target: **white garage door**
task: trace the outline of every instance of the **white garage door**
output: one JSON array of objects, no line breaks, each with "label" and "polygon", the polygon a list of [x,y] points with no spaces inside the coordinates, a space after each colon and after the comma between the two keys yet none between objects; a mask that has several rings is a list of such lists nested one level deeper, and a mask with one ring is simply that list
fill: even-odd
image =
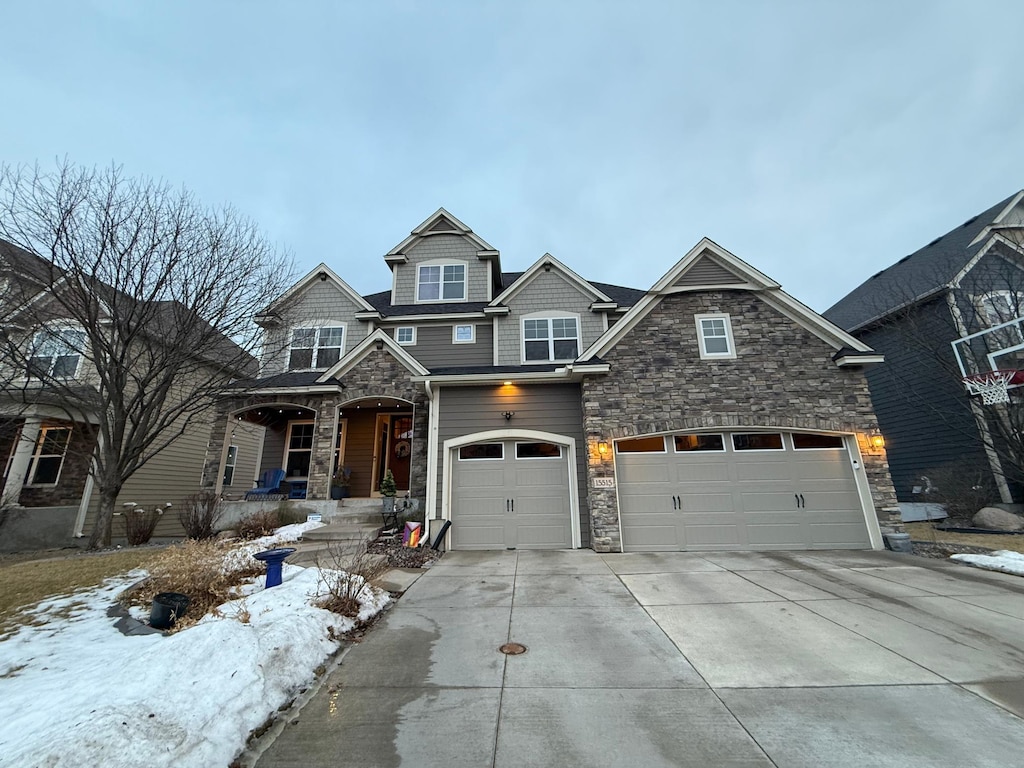
[{"label": "white garage door", "polygon": [[453,474],[451,509],[453,549],[559,549],[572,547],[571,507],[569,488],[568,449],[555,443],[508,440],[467,445],[452,450]]},{"label": "white garage door", "polygon": [[623,551],[744,550],[852,548],[870,548],[869,534],[848,451],[841,436],[812,433],[739,432],[715,434],[684,434],[624,440],[616,443],[616,466]]}]

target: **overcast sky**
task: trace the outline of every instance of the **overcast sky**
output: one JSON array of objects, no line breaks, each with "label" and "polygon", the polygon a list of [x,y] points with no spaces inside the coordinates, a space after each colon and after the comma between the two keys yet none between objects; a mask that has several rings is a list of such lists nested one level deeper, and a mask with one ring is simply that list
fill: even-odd
[{"label": "overcast sky", "polygon": [[503,270],[523,270],[547,251],[589,279],[646,289],[705,235],[777,280],[792,294],[820,312],[874,273],[1024,186],[1024,83],[1020,63],[1024,5],[1020,0],[939,2],[767,2],[407,1],[335,2],[42,0],[4,4],[2,19],[0,161],[52,164],[58,155],[84,165],[120,163],[129,174],[159,177],[189,188],[210,204],[231,203],[258,221],[273,241],[292,252],[303,274],[322,259],[363,294],[391,287],[381,256],[442,205],[501,252]]}]

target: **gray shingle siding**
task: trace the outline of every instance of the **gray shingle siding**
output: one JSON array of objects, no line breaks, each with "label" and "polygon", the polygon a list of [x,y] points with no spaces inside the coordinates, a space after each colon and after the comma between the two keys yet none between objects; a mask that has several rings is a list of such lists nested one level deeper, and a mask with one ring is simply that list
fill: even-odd
[{"label": "gray shingle siding", "polygon": [[425,262],[440,261],[462,262],[466,264],[467,283],[466,302],[484,302],[489,301],[487,277],[488,273],[487,264],[478,258],[476,245],[460,235],[441,234],[423,238],[407,251],[408,263],[397,265],[394,269],[395,293],[394,304],[415,304],[418,267]]},{"label": "gray shingle siding", "polygon": [[539,272],[531,282],[508,301],[510,315],[496,318],[495,329],[497,336],[498,365],[514,365],[522,363],[522,318],[526,315],[546,311],[578,314],[580,319],[579,353],[591,345],[605,330],[601,315],[590,310],[589,306],[595,300],[589,295],[582,293],[577,286],[569,282],[554,270],[550,272]]},{"label": "gray shingle siding", "polygon": [[346,327],[342,356],[367,336],[368,324],[355,318],[355,313],[364,310],[331,282],[314,282],[280,311],[281,321],[279,326],[265,332],[260,375],[267,376],[287,371],[288,352],[292,328],[322,326],[330,322],[340,322]]}]

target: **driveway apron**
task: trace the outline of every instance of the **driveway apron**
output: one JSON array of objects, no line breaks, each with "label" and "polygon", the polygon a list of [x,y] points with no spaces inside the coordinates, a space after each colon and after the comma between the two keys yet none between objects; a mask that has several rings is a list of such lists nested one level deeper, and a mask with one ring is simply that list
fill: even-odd
[{"label": "driveway apron", "polygon": [[[1001,766],[1019,764],[1024,741],[1024,579],[936,561],[878,552],[596,554],[591,551],[450,552],[418,580],[362,642],[351,648],[323,686],[259,759],[260,768],[291,766],[373,767],[658,766]],[[498,649],[507,643],[522,644],[527,652],[509,656]]]}]

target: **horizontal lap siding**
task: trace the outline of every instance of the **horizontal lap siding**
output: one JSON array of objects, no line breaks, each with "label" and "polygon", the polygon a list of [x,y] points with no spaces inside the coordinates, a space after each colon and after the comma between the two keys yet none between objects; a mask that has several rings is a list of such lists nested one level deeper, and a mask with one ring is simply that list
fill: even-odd
[{"label": "horizontal lap siding", "polygon": [[[586,548],[590,546],[589,523],[586,515],[587,499],[585,483],[587,452],[583,436],[580,397],[580,389],[576,384],[497,387],[445,387],[440,389],[440,411],[438,439],[439,462],[437,509],[441,509],[443,486],[447,460],[442,447],[445,440],[479,432],[509,428],[545,431],[572,438],[575,442],[576,457],[577,487],[580,509],[581,545]],[[514,411],[515,415],[508,421],[501,415],[505,411]]]},{"label": "horizontal lap siding", "polygon": [[453,324],[419,326],[416,330],[416,344],[403,348],[427,368],[461,366],[484,366],[493,364],[493,346],[491,320],[472,323],[475,327],[475,343],[469,344],[453,344]]}]

